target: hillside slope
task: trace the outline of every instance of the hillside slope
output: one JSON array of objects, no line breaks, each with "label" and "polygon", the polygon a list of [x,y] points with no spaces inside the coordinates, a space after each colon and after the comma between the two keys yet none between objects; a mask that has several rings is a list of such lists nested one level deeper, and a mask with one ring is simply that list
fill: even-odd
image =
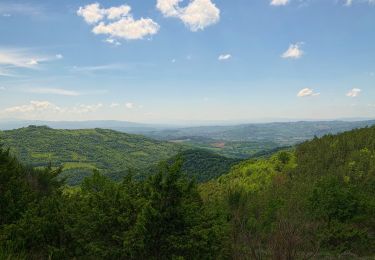
[{"label": "hillside slope", "polygon": [[335,135],[328,135],[305,142],[297,146],[293,152],[281,151],[267,159],[247,160],[233,167],[230,172],[200,186],[201,195],[206,202],[214,208],[224,209],[232,218],[228,221],[232,226],[235,245],[241,255],[264,256],[264,252],[272,252],[284,255],[297,254],[292,257],[298,259],[298,249],[302,252],[316,252],[315,258],[322,259],[326,255],[337,257],[348,254],[351,259],[361,256],[373,255],[375,248],[375,221],[373,217],[375,212],[375,126],[350,131]]},{"label": "hillside slope", "polygon": [[155,164],[161,160],[165,160],[175,155],[183,149],[181,145],[160,141],[153,140],[142,136],[123,133],[110,130],[98,129],[76,130],[58,130],[45,127],[29,126],[29,127],[0,132],[0,140],[6,147],[10,147],[12,152],[23,161],[35,167],[45,166],[50,162],[54,166],[64,166],[64,174],[69,175],[86,175],[92,172],[92,169],[97,169],[105,173],[125,171],[129,169],[141,170]]},{"label": "hillside slope", "polygon": [[171,165],[178,160],[182,160],[182,172],[193,178],[198,182],[204,182],[218,177],[222,175],[227,173],[231,168],[233,166],[241,161],[240,159],[236,159],[230,158],[225,157],[206,150],[195,149],[193,150],[189,150],[183,151],[177,155],[169,159],[168,162]]}]

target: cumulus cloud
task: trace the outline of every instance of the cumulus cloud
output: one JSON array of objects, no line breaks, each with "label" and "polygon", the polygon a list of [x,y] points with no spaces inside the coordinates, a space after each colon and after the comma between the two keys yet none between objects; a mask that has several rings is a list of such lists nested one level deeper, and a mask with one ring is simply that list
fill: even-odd
[{"label": "cumulus cloud", "polygon": [[220,61],[228,60],[232,58],[232,55],[230,54],[221,54],[218,58],[219,62]]},{"label": "cumulus cloud", "polygon": [[80,94],[80,93],[75,91],[58,88],[33,88],[28,90],[27,91],[27,92],[41,94],[49,94],[67,96],[79,96]]},{"label": "cumulus cloud", "polygon": [[79,8],[77,15],[81,16],[89,24],[95,25],[92,31],[95,34],[101,34],[110,35],[106,42],[116,44],[115,38],[119,38],[129,40],[143,39],[147,36],[151,36],[159,32],[160,26],[150,18],[146,18],[134,19],[131,13],[131,7],[127,5],[123,5],[106,9],[100,7],[100,4],[94,3]]},{"label": "cumulus cloud", "polygon": [[123,18],[115,22],[109,23],[100,22],[98,25],[93,28],[93,34],[106,34],[112,37],[122,38],[124,39],[131,40],[142,39],[146,36],[153,35],[157,33],[159,29],[159,25],[151,19],[147,18],[146,19],[142,18],[138,20],[134,20],[131,16],[126,18]]},{"label": "cumulus cloud", "polygon": [[321,94],[319,93],[315,93],[313,89],[307,88],[303,88],[305,89],[300,90],[297,95],[299,97],[305,97],[318,96]]},{"label": "cumulus cloud", "polygon": [[216,6],[211,0],[190,0],[190,3],[186,7],[181,7],[180,4],[183,0],[157,0],[157,9],[166,17],[174,17],[180,19],[191,31],[195,32],[199,30],[203,30],[207,27],[211,25],[216,24],[220,19],[220,10]]},{"label": "cumulus cloud", "polygon": [[301,58],[304,54],[304,52],[301,48],[302,43],[298,43],[294,44],[290,44],[289,48],[281,55],[282,58],[289,59],[297,59]]},{"label": "cumulus cloud", "polygon": [[357,97],[360,95],[361,91],[361,89],[357,88],[353,88],[353,89],[349,91],[346,95],[348,97],[354,97],[352,98]]},{"label": "cumulus cloud", "polygon": [[135,107],[134,103],[129,102],[125,104],[126,108],[131,109],[133,109]]},{"label": "cumulus cloud", "polygon": [[286,5],[291,1],[289,0],[272,0],[270,4],[270,5],[275,6],[282,6]]},{"label": "cumulus cloud", "polygon": [[84,19],[87,23],[92,24],[98,22],[104,18],[104,10],[100,8],[100,7],[99,3],[93,3],[95,4],[90,4],[83,7],[79,7],[79,9],[77,12],[78,15],[83,17]]}]

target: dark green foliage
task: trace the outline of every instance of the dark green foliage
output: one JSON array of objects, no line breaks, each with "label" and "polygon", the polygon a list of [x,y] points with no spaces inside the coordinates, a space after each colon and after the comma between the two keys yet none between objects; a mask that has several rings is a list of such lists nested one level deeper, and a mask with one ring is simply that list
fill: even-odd
[{"label": "dark green foliage", "polygon": [[242,160],[238,159],[228,158],[205,150],[193,149],[195,150],[190,150],[184,151],[173,157],[166,162],[170,165],[172,165],[178,161],[182,161],[181,169],[184,174],[200,183],[213,179],[222,175],[228,173],[232,166],[233,166]]},{"label": "dark green foliage", "polygon": [[[12,196],[14,203],[2,203],[2,222],[0,226],[0,253],[6,258],[20,254],[30,259],[62,259],[71,258],[100,259],[214,259],[223,252],[224,248],[222,239],[225,232],[225,225],[222,218],[208,211],[201,199],[195,183],[187,178],[181,171],[181,162],[170,165],[161,165],[157,173],[142,181],[137,181],[130,175],[125,176],[122,182],[115,182],[95,171],[91,177],[85,179],[79,188],[61,188],[49,169],[34,172],[37,181],[28,182],[27,170],[18,164],[16,160],[10,157],[8,152],[1,151],[1,169],[9,164],[10,169],[16,169],[15,178],[21,182],[25,181],[23,186],[15,185],[11,182],[2,183],[2,190],[17,191],[18,187],[23,187],[20,191],[22,196]],[[13,175],[7,170],[3,170],[0,175]],[[30,193],[36,196],[27,197],[25,193]],[[10,210],[13,214],[8,214]]]},{"label": "dark green foliage", "polygon": [[18,219],[26,209],[28,204],[35,200],[50,195],[62,184],[58,181],[54,178],[60,173],[60,169],[54,170],[50,168],[39,170],[27,168],[20,164],[17,159],[10,155],[9,150],[5,150],[0,147],[0,221],[0,225],[11,223],[16,219]]}]

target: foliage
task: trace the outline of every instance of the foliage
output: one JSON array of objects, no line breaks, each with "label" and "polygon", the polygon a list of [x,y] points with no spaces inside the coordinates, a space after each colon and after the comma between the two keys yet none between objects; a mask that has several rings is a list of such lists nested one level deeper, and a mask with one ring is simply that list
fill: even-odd
[{"label": "foliage", "polygon": [[[130,173],[124,176],[121,182],[116,182],[95,170],[77,187],[63,187],[56,176],[61,169],[31,169],[23,166],[6,150],[0,148],[0,221],[0,258],[55,259],[206,259],[302,259],[330,257],[337,258],[347,255],[351,258],[362,257],[373,257],[375,250],[375,127],[355,130],[334,136],[330,135],[300,144],[294,149],[282,150],[269,157],[245,160],[231,167],[228,173],[198,186],[190,177],[207,171],[209,176],[215,172],[213,165],[218,164],[221,158],[204,151],[189,151],[168,161],[163,162],[143,179],[137,179]],[[222,167],[229,167],[230,161],[224,161]]]},{"label": "foliage", "polygon": [[351,121],[353,122],[337,121],[307,122],[303,121],[299,122],[261,123],[224,126],[208,126],[192,127],[172,129],[141,131],[140,133],[155,139],[172,141],[189,145],[193,148],[200,148],[207,149],[216,153],[229,157],[246,159],[258,153],[271,150],[281,146],[291,146],[313,138],[316,136],[320,137],[327,134],[334,134],[362,127],[371,126],[375,124],[374,120],[368,121]]},{"label": "foliage", "polygon": [[[21,166],[6,151],[0,153],[5,165],[10,162],[19,167],[17,179],[25,182],[21,192],[22,196],[12,197],[16,204],[2,203],[2,214],[13,211],[18,214],[6,214],[0,228],[0,251],[4,258],[26,255],[28,259],[94,258],[113,259],[213,259],[222,254],[224,248],[222,239],[225,232],[225,224],[220,217],[207,210],[200,197],[195,183],[187,178],[181,171],[181,163],[161,165],[157,173],[142,181],[137,181],[130,175],[126,176],[122,182],[115,182],[96,171],[82,182],[80,188],[68,188],[64,190],[55,184],[54,179],[46,179],[44,172],[39,172],[41,177],[34,183],[27,182],[27,171]],[[19,187],[10,182],[2,182],[2,190],[18,191]],[[35,192],[35,197],[29,197],[22,190]],[[0,176],[10,172],[4,170]],[[50,174],[50,169],[44,171]],[[21,179],[25,176],[26,180]]]},{"label": "foliage", "polygon": [[46,167],[51,163],[53,167],[57,167],[64,166],[65,176],[69,178],[71,184],[76,184],[91,173],[93,169],[97,169],[104,173],[123,172],[129,169],[133,169],[141,171],[152,165],[169,158],[175,155],[184,148],[177,144],[153,140],[142,136],[122,133],[110,130],[98,129],[74,130],[58,130],[45,127],[29,126],[29,127],[6,131],[0,131],[0,141],[7,147],[11,147],[11,152],[23,161],[34,167]]},{"label": "foliage", "polygon": [[209,180],[214,179],[224,174],[228,173],[232,166],[239,163],[242,160],[238,159],[228,158],[214,153],[206,150],[194,149],[184,151],[171,158],[166,161],[169,165],[172,165],[178,161],[182,161],[181,169],[184,174],[200,183],[205,182]]},{"label": "foliage", "polygon": [[246,258],[259,259],[264,258],[289,259],[328,255],[338,256],[349,253],[353,256],[366,256],[373,254],[375,247],[375,223],[374,219],[375,209],[375,127],[355,130],[337,135],[330,135],[300,144],[293,152],[281,151],[268,159],[248,160],[232,168],[231,172],[207,183],[201,185],[200,190],[205,202],[214,206],[225,207],[231,228],[232,255],[236,258]]}]

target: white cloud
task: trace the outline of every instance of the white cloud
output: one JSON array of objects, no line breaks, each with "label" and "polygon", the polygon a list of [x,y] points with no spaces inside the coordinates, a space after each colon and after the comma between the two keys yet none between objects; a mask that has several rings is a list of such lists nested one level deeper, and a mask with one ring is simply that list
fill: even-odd
[{"label": "white cloud", "polygon": [[28,68],[30,69],[37,68],[41,63],[51,61],[57,58],[54,56],[49,56],[32,53],[29,49],[16,49],[4,48],[0,48],[0,73],[3,69],[16,68]]},{"label": "white cloud", "polygon": [[86,113],[95,112],[103,107],[103,104],[101,103],[97,103],[99,104],[89,105],[81,104],[69,110],[68,108],[67,112],[70,113],[74,113],[81,114]]},{"label": "white cloud", "polygon": [[344,5],[349,7],[350,5],[351,7],[354,2],[363,3],[368,3],[370,5],[375,5],[375,0],[342,0],[344,1]]},{"label": "white cloud", "polygon": [[289,59],[297,59],[301,58],[304,54],[304,52],[301,48],[302,43],[298,43],[294,44],[290,44],[289,48],[281,55],[282,58]]},{"label": "white cloud", "polygon": [[57,54],[54,56],[58,59],[63,59],[63,55],[61,54]]},{"label": "white cloud", "polygon": [[357,88],[353,88],[353,89],[349,91],[346,95],[348,97],[358,97],[361,91],[361,89]]},{"label": "white cloud", "polygon": [[102,103],[92,104],[80,104],[70,107],[61,107],[55,104],[48,101],[31,101],[28,103],[23,105],[13,106],[0,111],[0,115],[5,116],[11,116],[17,118],[28,118],[39,119],[39,120],[43,118],[51,120],[56,120],[54,119],[64,117],[67,118],[71,118],[74,116],[81,116],[86,114],[95,113],[99,110],[104,107]]},{"label": "white cloud", "polygon": [[134,103],[131,103],[129,102],[125,104],[126,108],[131,109],[133,109],[135,107]]},{"label": "white cloud", "polygon": [[232,55],[230,54],[221,54],[218,58],[219,61],[222,61],[227,60],[232,58]]},{"label": "white cloud", "polygon": [[44,59],[41,57],[39,58],[34,55],[27,53],[28,52],[24,50],[10,49],[0,49],[0,65],[6,66],[17,67],[29,68],[33,67],[38,64],[38,61]]},{"label": "white cloud", "polygon": [[313,89],[307,88],[303,88],[305,89],[300,90],[297,95],[299,97],[319,96],[321,94],[319,93],[315,93]]},{"label": "white cloud", "polygon": [[0,87],[0,91],[2,91],[6,90],[6,88],[1,86]]},{"label": "white cloud", "polygon": [[79,96],[80,94],[80,93],[75,91],[63,89],[57,88],[34,88],[27,90],[27,92],[41,94],[49,94],[67,96]]},{"label": "white cloud", "polygon": [[272,0],[270,4],[270,5],[275,6],[282,6],[286,5],[291,1],[289,0]]},{"label": "white cloud", "polygon": [[5,17],[11,17],[11,14],[6,13],[1,16]]},{"label": "white cloud", "polygon": [[122,38],[127,40],[131,40],[142,39],[146,36],[155,35],[159,30],[160,26],[151,19],[147,18],[142,18],[138,20],[134,20],[133,17],[126,17],[119,20],[115,22],[109,23],[108,24],[101,22],[96,26],[92,30],[94,34],[106,34],[112,37]]},{"label": "white cloud", "polygon": [[110,43],[108,44],[112,44],[116,46],[120,46],[122,44],[120,42],[112,38],[108,38],[104,40],[106,41],[104,42]]},{"label": "white cloud", "polygon": [[131,10],[131,7],[127,5],[123,5],[116,7],[112,7],[110,8],[105,10],[105,12],[108,18],[109,19],[113,20],[114,19],[119,19],[119,18],[128,16]]},{"label": "white cloud", "polygon": [[113,38],[120,38],[128,40],[142,39],[147,36],[151,36],[159,32],[160,26],[150,18],[141,18],[137,20],[133,18],[132,14],[130,13],[131,7],[127,5],[123,5],[106,9],[101,7],[97,2],[84,7],[80,7],[77,13],[80,17],[81,15],[87,23],[95,25],[92,31],[95,34],[103,34],[110,35],[106,42],[115,44],[117,43]]},{"label": "white cloud", "polygon": [[115,108],[120,106],[120,104],[116,103],[111,103],[110,106],[110,108]]},{"label": "white cloud", "polygon": [[50,111],[58,112],[62,111],[61,108],[48,101],[30,101],[30,103],[25,105],[9,107],[4,110],[7,113],[22,113],[37,112],[41,112],[49,110]]},{"label": "white cloud", "polygon": [[34,66],[32,65],[38,65],[39,64],[37,60],[36,59],[32,59],[28,62],[28,65]]},{"label": "white cloud", "polygon": [[184,0],[157,0],[157,9],[166,17],[174,17],[180,19],[190,30],[194,32],[199,30],[203,30],[207,27],[211,25],[216,24],[220,19],[220,10],[216,6],[211,0],[190,0],[190,3],[184,7],[180,7],[180,3]]},{"label": "white cloud", "polygon": [[86,22],[90,24],[92,24],[98,22],[104,18],[104,13],[102,8],[101,10],[99,3],[93,3],[95,4],[91,4],[84,6],[86,7],[79,7],[79,9],[77,12],[78,15],[83,17]]}]

